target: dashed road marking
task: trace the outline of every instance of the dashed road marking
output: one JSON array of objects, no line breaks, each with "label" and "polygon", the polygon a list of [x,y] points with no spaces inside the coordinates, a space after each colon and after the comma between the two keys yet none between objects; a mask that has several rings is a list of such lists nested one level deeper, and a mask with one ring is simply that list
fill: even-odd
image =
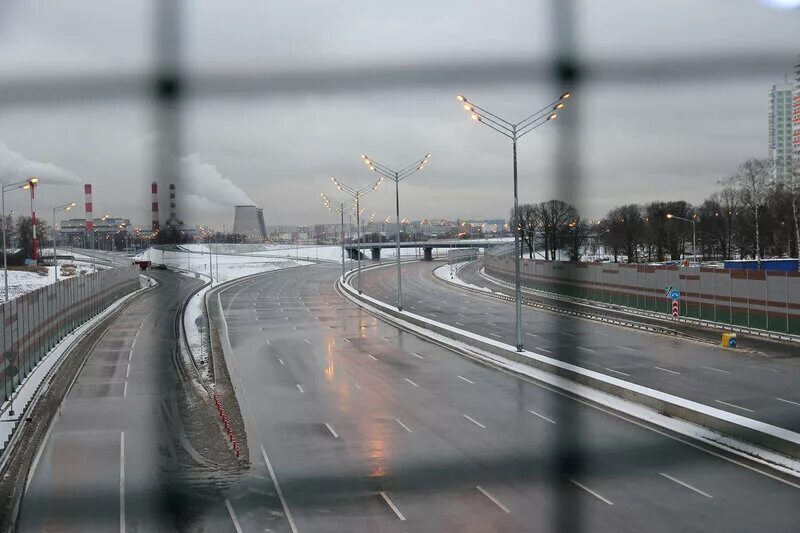
[{"label": "dashed road marking", "polygon": [[299,391],[299,392],[304,393],[304,391],[301,385],[299,384],[296,385],[296,386]]},{"label": "dashed road marking", "polygon": [[410,433],[413,431],[400,420],[397,418],[393,419],[405,430]]},{"label": "dashed road marking", "polygon": [[557,423],[553,420],[543,415],[532,410],[527,411],[531,414],[536,416],[550,423],[555,424]]},{"label": "dashed road marking", "polygon": [[418,358],[423,359],[424,359],[424,356],[421,355],[417,353],[412,353],[412,355]]},{"label": "dashed road marking", "polygon": [[713,498],[713,496],[684,482],[673,477],[667,474],[659,472],[659,475],[676,483],[703,496],[707,498]]},{"label": "dashed road marking", "polygon": [[401,521],[405,521],[406,519],[400,511],[390,499],[384,491],[378,493]]},{"label": "dashed road marking", "polygon": [[712,367],[703,365],[701,367],[706,369],[722,373],[729,374],[732,372],[725,370]]},{"label": "dashed road marking", "polygon": [[476,425],[484,429],[487,427],[471,417],[465,414],[462,414],[462,416]]},{"label": "dashed road marking", "polygon": [[419,387],[419,385],[413,381],[408,378],[402,378],[406,381],[415,387]]},{"label": "dashed road marking", "polygon": [[325,427],[327,428],[334,438],[339,438],[339,436],[332,426],[328,423],[324,423]]},{"label": "dashed road marking", "polygon": [[777,400],[785,403],[792,404],[798,406],[800,406],[800,402],[796,402],[794,401],[788,400],[781,398],[778,397]]},{"label": "dashed road marking", "polygon": [[485,496],[502,510],[506,513],[510,513],[511,511],[491,494],[480,486],[476,486],[476,489],[482,493]]},{"label": "dashed road marking", "polygon": [[571,478],[570,482],[592,495],[610,506],[615,505],[611,501],[605,498],[598,493],[590,489],[582,484],[578,482]]},{"label": "dashed road marking", "polygon": [[656,366],[653,367],[656,369],[665,372],[677,375],[680,375],[680,372],[679,372]]},{"label": "dashed road marking", "polygon": [[369,357],[376,361],[379,360],[372,354],[368,354]]},{"label": "dashed road marking", "polygon": [[742,410],[753,413],[755,411],[751,409],[741,406],[727,402],[719,400],[715,400],[716,403],[718,403],[734,408]]},{"label": "dashed road marking", "polygon": [[459,375],[458,374],[458,378],[470,384],[474,384],[476,383],[463,376]]},{"label": "dashed road marking", "polygon": [[605,368],[607,371],[621,375],[628,377],[630,374],[620,371],[609,368]]}]

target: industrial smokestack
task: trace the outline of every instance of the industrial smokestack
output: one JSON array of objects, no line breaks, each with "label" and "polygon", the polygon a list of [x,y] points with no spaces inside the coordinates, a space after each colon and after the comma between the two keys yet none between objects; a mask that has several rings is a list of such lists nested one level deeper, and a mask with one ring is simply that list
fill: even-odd
[{"label": "industrial smokestack", "polygon": [[175,189],[176,189],[174,184],[170,184],[169,186],[170,206],[170,210],[169,223],[174,225],[177,223],[176,208]]},{"label": "industrial smokestack", "polygon": [[156,182],[151,183],[152,201],[152,231],[154,232],[158,231],[160,223],[159,221],[158,196],[158,187]]},{"label": "industrial smokestack", "polygon": [[84,184],[85,200],[86,226],[87,242],[92,243],[93,241],[93,218],[92,195],[92,184]]}]

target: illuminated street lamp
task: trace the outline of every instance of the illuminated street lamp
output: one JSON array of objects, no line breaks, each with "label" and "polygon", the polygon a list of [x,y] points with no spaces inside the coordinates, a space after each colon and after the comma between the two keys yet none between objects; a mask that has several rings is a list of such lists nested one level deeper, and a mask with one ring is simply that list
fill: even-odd
[{"label": "illuminated street lamp", "polygon": [[689,219],[681,217],[672,214],[668,214],[665,216],[669,219],[676,219],[692,223],[693,235],[693,263],[697,263],[696,248],[696,222],[695,218]]},{"label": "illuminated street lamp", "polygon": [[71,203],[60,205],[53,208],[53,262],[55,274],[55,282],[58,282],[58,267],[57,260],[56,229],[56,212],[61,211],[68,211],[77,204],[75,202],[71,202]]},{"label": "illuminated street lamp", "polygon": [[[564,101],[571,97],[571,93],[565,92],[558,99],[518,122],[512,123],[482,108],[462,95],[458,95],[457,99],[463,103],[464,110],[470,113],[470,118],[490,128],[512,140],[513,156],[513,184],[514,218],[518,220],[518,188],[517,165],[517,141],[526,134],[551,121],[556,119],[560,110],[564,108]],[[523,348],[521,308],[521,285],[520,272],[521,250],[519,232],[515,230],[515,302],[516,320],[515,327],[517,351],[521,352]]]},{"label": "illuminated street lamp", "polygon": [[344,221],[343,216],[345,209],[345,202],[331,200],[330,198],[323,193],[319,194],[323,200],[324,205],[331,211],[340,214],[341,218],[341,244],[342,266],[342,275],[345,276],[345,250],[344,246],[345,242],[344,231]]},{"label": "illuminated street lamp", "polygon": [[361,263],[360,240],[360,217],[361,213],[360,202],[360,198],[368,193],[377,189],[384,179],[382,175],[379,180],[373,184],[359,189],[355,189],[340,182],[332,176],[331,179],[338,189],[352,197],[355,201],[356,205],[357,227],[357,243],[356,247],[358,271],[358,279],[357,290],[361,295]]},{"label": "illuminated street lamp", "polygon": [[0,194],[0,204],[2,204],[3,229],[2,233],[3,255],[4,277],[4,301],[8,303],[8,281],[7,258],[6,233],[4,198],[6,191],[21,189],[29,190],[36,186],[39,180],[35,177],[31,177],[31,178],[9,184],[2,185],[2,191]]},{"label": "illuminated street lamp", "polygon": [[370,158],[366,154],[362,154],[361,157],[371,170],[395,182],[396,202],[396,251],[397,281],[397,306],[399,311],[402,311],[401,269],[400,250],[400,236],[401,222],[399,210],[399,182],[411,175],[423,169],[431,155],[430,153],[408,166],[398,171],[392,169],[381,164]]}]

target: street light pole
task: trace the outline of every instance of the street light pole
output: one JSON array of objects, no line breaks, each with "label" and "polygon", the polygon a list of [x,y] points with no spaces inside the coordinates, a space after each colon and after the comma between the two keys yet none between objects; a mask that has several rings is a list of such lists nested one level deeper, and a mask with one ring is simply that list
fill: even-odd
[{"label": "street light pole", "polygon": [[67,211],[76,205],[75,201],[70,203],[61,205],[53,208],[53,261],[55,276],[54,278],[56,283],[58,282],[58,267],[57,260],[56,229],[56,212],[61,210]]},{"label": "street light pole", "polygon": [[345,209],[345,203],[340,201],[335,202],[339,205],[333,207],[330,199],[323,193],[319,194],[322,198],[325,206],[331,211],[340,213],[341,219],[341,224],[340,228],[341,234],[341,246],[342,268],[342,276],[345,276],[345,245],[344,222],[343,214]]},{"label": "street light pole", "polygon": [[357,289],[359,294],[361,294],[361,273],[360,230],[360,198],[370,192],[376,190],[384,178],[382,177],[373,184],[359,189],[355,189],[340,182],[332,176],[331,179],[339,190],[349,195],[355,200],[356,204],[357,230],[357,241],[356,248],[357,256],[358,280]]},{"label": "street light pole", "polygon": [[5,211],[4,196],[7,191],[18,189],[28,189],[35,186],[39,179],[35,177],[31,177],[31,178],[9,184],[2,185],[2,189],[0,193],[0,203],[2,203],[3,230],[2,233],[3,255],[4,279],[4,301],[9,302],[8,293],[8,274],[7,263],[6,228]]},{"label": "street light pole", "polygon": [[399,311],[402,311],[402,289],[401,278],[400,237],[401,222],[399,208],[399,182],[409,176],[423,169],[431,155],[429,152],[426,156],[416,161],[411,165],[400,170],[396,171],[377,162],[366,155],[362,153],[361,157],[371,170],[376,172],[382,176],[392,180],[395,184],[396,200],[396,257],[397,279],[397,306]]},{"label": "street light pole", "polygon": [[[520,121],[515,123],[504,119],[478,106],[462,95],[458,95],[457,99],[462,102],[465,110],[470,113],[472,119],[490,128],[512,140],[513,168],[513,222],[518,224],[518,183],[517,160],[517,141],[528,133],[557,118],[557,112],[565,106],[564,101],[572,96],[567,91],[556,100]],[[515,260],[515,328],[516,346],[518,353],[523,350],[521,303],[521,252],[519,231],[514,230]]]},{"label": "street light pole", "polygon": [[667,214],[667,219],[676,219],[692,223],[693,237],[693,263],[697,263],[696,248],[696,222],[695,218],[689,219],[681,217],[671,214]]}]

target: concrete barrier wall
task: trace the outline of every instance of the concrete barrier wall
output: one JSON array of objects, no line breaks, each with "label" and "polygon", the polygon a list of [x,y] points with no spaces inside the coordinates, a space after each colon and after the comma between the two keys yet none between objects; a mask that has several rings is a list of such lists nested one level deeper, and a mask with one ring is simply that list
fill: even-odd
[{"label": "concrete barrier wall", "polygon": [[[521,266],[521,279],[525,287],[607,303],[667,314],[671,313],[671,301],[665,295],[665,287],[670,286],[679,290],[681,294],[679,309],[681,316],[790,334],[800,334],[800,273],[746,270],[714,269],[694,266],[688,267],[609,263],[576,263],[523,259]],[[512,256],[486,254],[485,266],[487,274],[513,283],[514,264]]]}]

